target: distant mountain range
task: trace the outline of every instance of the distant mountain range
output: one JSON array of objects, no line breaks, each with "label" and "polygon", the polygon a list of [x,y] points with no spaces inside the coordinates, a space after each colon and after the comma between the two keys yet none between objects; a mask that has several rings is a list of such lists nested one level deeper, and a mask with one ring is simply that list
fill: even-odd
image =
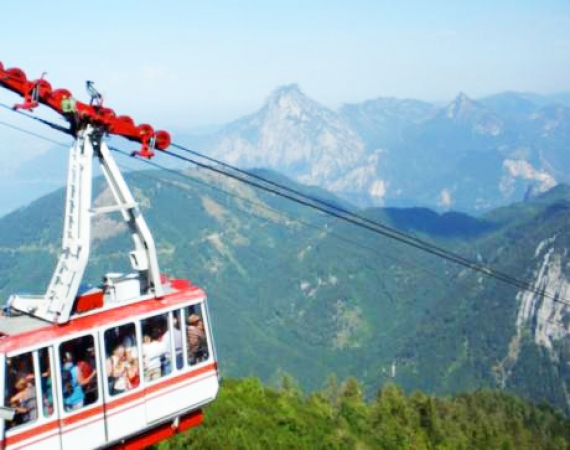
[{"label": "distant mountain range", "polygon": [[[496,280],[271,195],[199,170],[188,170],[184,179],[173,173],[144,172],[128,175],[156,238],[162,272],[189,279],[209,291],[222,373],[238,376],[255,375],[271,382],[284,372],[292,374],[307,389],[319,388],[329,373],[360,378],[369,393],[390,380],[407,389],[443,394],[486,387],[503,388],[537,401],[546,401],[570,413],[570,228],[570,188],[562,184],[527,201],[491,211],[477,218],[455,212],[440,214],[424,208],[373,208],[359,211],[372,220],[379,221],[529,282],[547,298]],[[61,235],[63,194],[60,190],[0,219],[0,297],[16,292],[41,292],[46,286],[55,267]],[[96,221],[93,251],[86,282],[98,283],[105,272],[129,270],[130,237],[116,216]],[[257,173],[317,196],[328,195],[330,201],[342,202],[317,188],[304,186],[265,170]],[[485,137],[499,129],[494,118],[483,119]],[[98,201],[106,195],[99,186],[95,191]],[[454,117],[461,120],[459,112],[445,109]],[[447,116],[433,119],[445,122]]]},{"label": "distant mountain range", "polygon": [[[493,208],[536,195],[561,182],[570,182],[567,168],[570,164],[570,94],[541,95],[529,93],[506,92],[474,101],[462,93],[446,106],[411,99],[379,98],[355,104],[347,104],[334,111],[308,97],[294,84],[276,89],[259,111],[223,126],[176,133],[173,137],[175,142],[186,144],[202,152],[243,168],[269,168],[305,184],[320,186],[360,206],[426,206],[440,211],[455,210],[478,214]],[[52,190],[64,182],[67,152],[60,148],[55,148],[0,177],[0,188],[15,193],[0,206],[0,216]],[[18,149],[18,142],[5,142],[6,147]]]},{"label": "distant mountain range", "polygon": [[276,89],[259,111],[235,121],[211,134],[187,140],[197,148],[224,161],[245,168],[269,168],[280,172],[304,184],[317,185],[361,206],[426,206],[440,210],[456,210],[478,213],[541,193],[561,182],[569,182],[570,152],[570,95],[541,96],[534,94],[508,92],[474,101],[461,92],[451,103],[443,107],[412,99],[380,98],[357,104],[347,104],[334,112],[304,95],[296,84]]}]

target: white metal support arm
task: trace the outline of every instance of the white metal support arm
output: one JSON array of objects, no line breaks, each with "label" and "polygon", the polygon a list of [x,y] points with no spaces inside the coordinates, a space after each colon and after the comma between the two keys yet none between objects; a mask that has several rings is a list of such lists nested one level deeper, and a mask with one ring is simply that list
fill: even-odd
[{"label": "white metal support arm", "polygon": [[[153,237],[121,173],[100,133],[89,124],[79,132],[75,142],[70,151],[62,247],[62,251],[52,278],[44,296],[10,296],[8,303],[12,308],[54,323],[65,323],[69,321],[72,311],[89,258],[91,239],[91,223],[93,214],[120,211],[132,235],[135,249],[129,255],[134,269],[138,271],[141,284],[141,295],[153,295],[160,298],[163,294],[159,269]],[[116,203],[114,206],[92,210],[92,190],[93,176],[92,161],[95,156],[98,160]]]}]

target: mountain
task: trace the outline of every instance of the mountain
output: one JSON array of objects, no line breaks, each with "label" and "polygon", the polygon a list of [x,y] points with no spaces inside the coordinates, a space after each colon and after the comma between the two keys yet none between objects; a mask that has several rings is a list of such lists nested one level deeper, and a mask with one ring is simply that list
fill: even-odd
[{"label": "mountain", "polygon": [[[517,205],[490,213],[485,219],[500,226],[476,242],[470,256],[528,282],[536,292],[518,289],[514,296],[511,289],[490,279],[461,271],[456,273],[448,298],[440,301],[431,313],[431,327],[423,329],[408,346],[415,351],[400,356],[413,360],[407,369],[412,373],[422,367],[433,366],[433,355],[456,354],[436,372],[424,371],[422,375],[426,386],[436,382],[451,388],[459,383],[476,385],[476,373],[493,378],[496,386],[509,388],[523,395],[544,399],[552,403],[568,405],[569,346],[570,263],[567,250],[570,245],[570,236],[566,222],[570,216],[570,190],[565,186],[560,186],[527,204]],[[437,339],[439,328],[445,328],[454,342]],[[421,363],[414,358],[421,354],[427,356]],[[434,353],[428,358],[427,351]],[[535,293],[546,292],[546,296]]]},{"label": "mountain", "polygon": [[[38,155],[26,160],[21,164],[7,165],[2,172],[0,178],[0,190],[11,193],[2,200],[0,206],[0,216],[6,214],[15,209],[29,203],[38,198],[64,185],[66,178],[66,163],[68,151],[60,147],[54,147]],[[18,148],[18,144],[10,143],[10,148]]]},{"label": "mountain", "polygon": [[537,103],[533,102],[523,94],[515,92],[506,92],[497,94],[481,99],[480,103],[500,116],[507,118],[509,120],[523,120],[528,119],[530,115],[534,113],[537,109]]},{"label": "mountain", "polygon": [[526,99],[541,107],[546,106],[552,104],[558,104],[570,107],[570,92],[564,92],[549,94],[539,94],[527,92],[519,94]]},{"label": "mountain", "polygon": [[496,138],[504,133],[504,122],[491,111],[463,94],[459,94],[454,100],[431,117],[407,130],[407,139],[394,148],[393,155],[386,170],[390,177],[388,183],[396,188],[396,192],[392,195],[392,201],[397,204],[400,199],[414,199],[417,203],[431,206],[436,205],[442,209],[455,209],[469,211],[484,207],[495,197],[502,171],[502,158],[492,148],[492,143]]},{"label": "mountain", "polygon": [[[570,189],[563,184],[535,198],[475,218],[459,213],[440,214],[426,209],[370,208],[358,213],[531,283],[539,291],[546,291],[547,297],[504,283],[387,238],[280,198],[201,170],[187,170],[182,177],[177,173],[139,172],[128,175],[155,236],[162,272],[189,279],[208,290],[222,373],[234,376],[255,375],[269,382],[284,372],[292,374],[308,391],[319,387],[329,374],[358,377],[369,396],[387,381],[395,381],[406,390],[421,389],[428,393],[447,394],[484,387],[503,389],[570,411],[570,319],[569,308]],[[17,292],[42,292],[54,270],[61,235],[63,191],[57,191],[0,219],[0,297]],[[117,215],[97,219],[91,263],[86,274],[86,282],[99,283],[103,273],[129,270],[130,238]],[[315,187],[306,187],[267,171],[261,174],[316,196],[324,193]],[[107,196],[100,185],[94,190],[97,203]],[[326,193],[328,202],[343,202]]]},{"label": "mountain", "polygon": [[379,98],[356,104],[347,104],[334,111],[310,99],[295,84],[275,90],[260,110],[228,125],[218,132],[189,141],[207,154],[243,168],[264,167],[279,171],[302,183],[320,186],[359,206],[423,206],[443,211],[451,209],[480,214],[493,208],[540,194],[560,182],[570,182],[568,172],[568,132],[570,124],[567,107],[560,101],[564,96],[541,97],[511,92],[499,94],[476,101],[461,93],[451,102],[443,107],[411,99]]},{"label": "mountain", "polygon": [[405,132],[411,125],[419,123],[427,119],[437,111],[436,107],[428,103],[412,99],[379,98],[355,104],[344,104],[338,112],[347,119],[354,130],[360,135],[370,151],[380,148],[384,148],[400,142],[405,138]]},{"label": "mountain", "polygon": [[479,103],[471,99],[464,93],[460,93],[452,102],[433,119],[431,123],[446,128],[451,126],[459,128],[460,132],[464,130],[473,135],[490,136],[496,136],[502,133],[504,128],[504,124],[500,118],[490,110]]},{"label": "mountain", "polygon": [[[200,129],[177,130],[172,136],[175,142],[243,168],[266,168],[279,171],[301,183],[319,186],[358,206],[428,207],[439,211],[458,210],[472,214],[481,214],[494,208],[541,194],[558,183],[569,183],[570,96],[566,93],[543,95],[528,93],[506,92],[476,100],[462,93],[446,105],[432,104],[413,99],[379,98],[343,105],[336,111],[322,105],[305,95],[295,83],[275,89],[258,111],[225,125]],[[13,167],[5,167],[0,186],[15,193],[1,205],[0,215],[20,206],[58,186],[52,177],[37,177],[36,174],[56,165],[52,150]],[[5,142],[17,149],[27,146],[27,141]],[[6,141],[15,139],[3,131],[2,136]]]},{"label": "mountain", "polygon": [[213,155],[231,164],[251,168],[259,168],[263,167],[279,171],[305,184],[319,186],[332,191],[345,191],[357,185],[359,189],[374,193],[375,189],[382,189],[376,185],[382,180],[376,180],[370,168],[374,166],[378,158],[375,154],[367,155],[362,140],[352,128],[344,117],[310,99],[302,93],[297,85],[288,85],[280,88],[273,92],[261,110],[256,113],[233,122],[225,127],[216,135],[213,147]]}]

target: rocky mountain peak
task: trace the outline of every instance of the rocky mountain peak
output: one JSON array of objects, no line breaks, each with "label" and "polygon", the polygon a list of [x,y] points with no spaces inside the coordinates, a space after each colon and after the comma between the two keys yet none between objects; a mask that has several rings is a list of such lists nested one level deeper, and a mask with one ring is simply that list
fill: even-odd
[{"label": "rocky mountain peak", "polygon": [[[286,128],[290,133],[305,134],[307,138],[317,130],[329,129],[333,134],[339,131],[343,133],[352,133],[352,130],[345,129],[349,126],[340,115],[306,95],[301,90],[298,84],[291,84],[278,87],[269,96],[264,106],[256,115],[258,120],[264,123],[264,128],[268,129],[285,131]],[[289,133],[282,137],[289,139]]]},{"label": "rocky mountain peak", "polygon": [[302,112],[303,109],[310,108],[314,102],[304,94],[296,83],[282,86],[277,88],[272,92],[267,101],[265,106],[272,109],[275,108],[294,116],[299,116]]},{"label": "rocky mountain peak", "polygon": [[479,108],[476,102],[471,99],[464,93],[460,92],[454,100],[447,106],[446,110],[446,114],[448,118],[454,120],[458,120],[465,119],[472,115],[473,111]]},{"label": "rocky mountain peak", "polygon": [[492,111],[480,103],[470,98],[465,93],[460,92],[457,96],[442,112],[445,118],[456,124],[469,127],[476,133],[481,135],[496,136],[503,132],[504,124],[502,120]]},{"label": "rocky mountain peak", "polygon": [[448,105],[441,106],[411,99],[377,98],[360,103],[348,104],[335,111],[304,94],[298,84],[288,84],[277,88],[269,94],[260,109],[231,123],[217,131],[206,144],[211,155],[243,168],[263,167],[276,170],[302,183],[319,186],[337,193],[347,200],[364,205],[388,204],[394,206],[417,204],[468,211],[485,211],[496,205],[524,197],[529,185],[540,187],[540,192],[563,179],[567,171],[549,168],[567,167],[567,157],[561,151],[570,129],[570,116],[558,107],[542,111],[516,92],[475,100],[461,91]]},{"label": "rocky mountain peak", "polygon": [[296,83],[279,87],[271,93],[263,107],[257,112],[232,123],[218,133],[216,149],[217,156],[241,167],[263,167],[278,170],[302,183],[317,185],[330,189],[351,169],[358,168],[363,158],[364,148],[363,142],[342,116],[305,95]]},{"label": "rocky mountain peak", "polygon": [[271,93],[270,98],[277,98],[285,96],[306,96],[301,90],[297,83],[291,83],[291,84],[279,86]]}]

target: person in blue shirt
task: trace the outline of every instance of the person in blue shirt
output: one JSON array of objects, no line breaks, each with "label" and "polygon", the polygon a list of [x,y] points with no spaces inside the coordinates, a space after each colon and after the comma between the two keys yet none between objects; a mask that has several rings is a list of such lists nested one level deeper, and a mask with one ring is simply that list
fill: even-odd
[{"label": "person in blue shirt", "polygon": [[83,388],[83,386],[89,383],[96,374],[95,369],[86,379],[81,373],[77,365],[73,360],[73,356],[70,352],[66,352],[64,356],[64,363],[62,369],[62,382],[63,388],[64,406],[66,411],[70,411],[82,408],[85,402],[85,394]]}]

